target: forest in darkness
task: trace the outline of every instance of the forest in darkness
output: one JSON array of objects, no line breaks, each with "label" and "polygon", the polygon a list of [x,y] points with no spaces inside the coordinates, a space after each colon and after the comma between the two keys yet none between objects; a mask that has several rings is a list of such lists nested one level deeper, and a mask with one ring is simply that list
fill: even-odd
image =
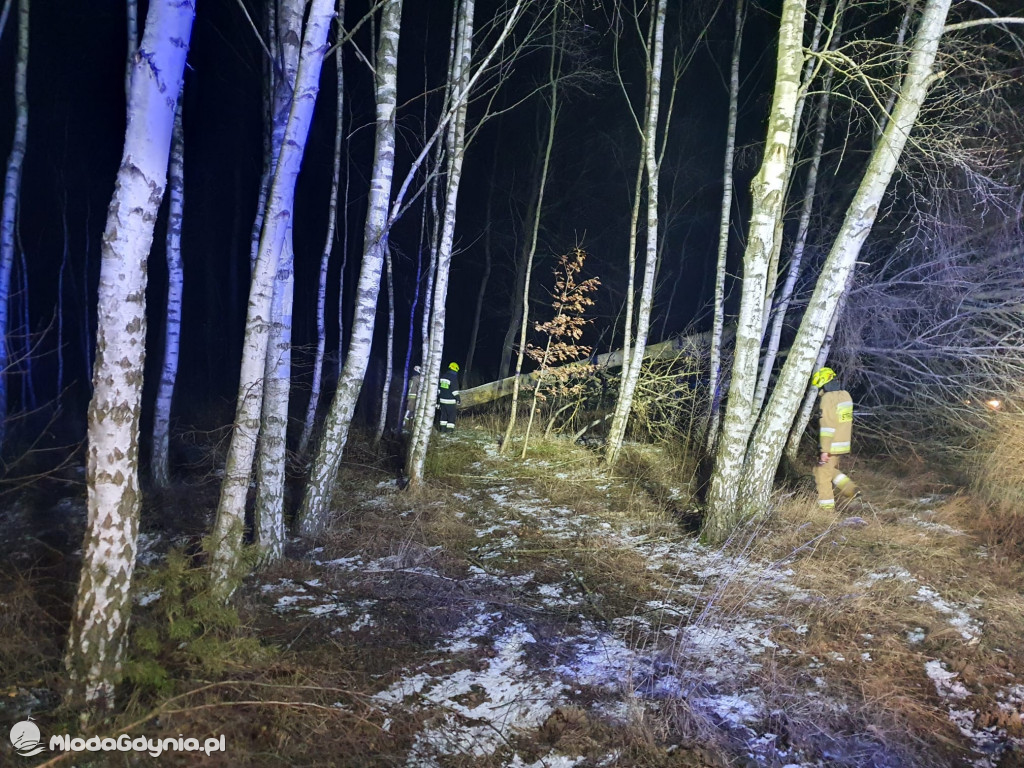
[{"label": "forest in darkness", "polygon": [[[7,158],[0,218],[0,561],[10,575],[0,582],[0,694],[0,712],[16,726],[0,754],[30,756],[42,733],[138,734],[140,727],[228,734],[227,764],[495,766],[1013,766],[1024,748],[1024,669],[1001,658],[1024,649],[1018,606],[1024,581],[1024,410],[1024,11],[1016,0],[260,0],[2,0],[0,12],[0,156]],[[826,389],[852,400],[853,444],[829,453]],[[464,653],[473,675],[409,682]],[[331,756],[314,755],[294,735],[306,729],[334,735]],[[279,738],[247,730],[253,718],[293,735]],[[858,658],[876,669],[834,671]],[[986,587],[964,586],[977,568]]]}]

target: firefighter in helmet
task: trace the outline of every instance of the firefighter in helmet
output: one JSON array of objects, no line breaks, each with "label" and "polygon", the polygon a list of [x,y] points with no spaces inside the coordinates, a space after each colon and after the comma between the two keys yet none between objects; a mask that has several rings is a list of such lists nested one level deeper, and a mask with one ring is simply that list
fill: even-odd
[{"label": "firefighter in helmet", "polygon": [[449,433],[454,432],[457,412],[457,407],[461,400],[460,396],[458,380],[459,365],[455,362],[450,362],[440,378],[438,384],[439,428],[442,433]]},{"label": "firefighter in helmet", "polygon": [[845,497],[854,498],[860,495],[856,485],[848,476],[839,470],[839,456],[849,454],[853,419],[853,403],[850,394],[842,388],[833,369],[824,367],[813,374],[812,385],[819,389],[820,405],[819,432],[819,457],[814,473],[821,509],[835,509],[833,485]]}]

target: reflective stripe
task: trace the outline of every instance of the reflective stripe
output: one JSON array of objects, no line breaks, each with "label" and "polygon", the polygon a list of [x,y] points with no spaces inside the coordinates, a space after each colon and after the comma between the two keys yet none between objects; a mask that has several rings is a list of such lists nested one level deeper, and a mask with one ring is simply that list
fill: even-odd
[{"label": "reflective stripe", "polygon": [[833,480],[833,484],[837,487],[841,489],[850,482],[851,482],[849,477],[842,473],[838,473]]},{"label": "reflective stripe", "polygon": [[844,401],[836,404],[836,412],[839,422],[853,422],[853,405],[852,401]]},{"label": "reflective stripe", "polygon": [[823,509],[835,509],[835,502],[833,498],[829,500],[819,500],[819,506]]},{"label": "reflective stripe", "polygon": [[439,387],[443,389],[449,389],[451,382],[447,379],[442,378],[439,382]]},{"label": "reflective stripe", "polygon": [[450,405],[457,404],[457,400],[451,399],[442,398],[438,401],[442,404]]},{"label": "reflective stripe", "polygon": [[831,435],[835,433],[835,428],[823,426],[820,429],[820,434],[824,435],[826,434]]},{"label": "reflective stripe", "polygon": [[831,445],[830,453],[837,454],[850,453],[850,442],[834,441]]}]

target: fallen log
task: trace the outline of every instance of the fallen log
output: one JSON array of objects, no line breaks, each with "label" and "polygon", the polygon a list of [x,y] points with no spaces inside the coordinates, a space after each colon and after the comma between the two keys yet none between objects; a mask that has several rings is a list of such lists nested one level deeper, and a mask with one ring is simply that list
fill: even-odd
[{"label": "fallen log", "polygon": [[[710,343],[711,332],[702,332],[672,337],[666,341],[646,346],[644,360],[673,359],[688,352],[701,356]],[[511,395],[516,377],[512,376],[467,389],[461,390],[461,407],[466,408],[488,403]],[[623,359],[623,350],[619,349],[598,356],[591,362],[598,367],[608,369],[621,368]],[[531,388],[539,381],[541,374],[540,369],[519,375],[520,388]],[[557,367],[565,367],[587,361],[580,361]]]}]

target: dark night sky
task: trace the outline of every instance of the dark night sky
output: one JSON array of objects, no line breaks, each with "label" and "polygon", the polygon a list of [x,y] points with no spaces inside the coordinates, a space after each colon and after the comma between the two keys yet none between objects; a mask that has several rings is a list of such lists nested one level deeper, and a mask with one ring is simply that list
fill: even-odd
[{"label": "dark night sky", "polygon": [[[30,127],[22,191],[20,234],[27,261],[32,329],[36,334],[51,326],[40,348],[48,353],[35,363],[34,378],[40,400],[54,398],[57,372],[55,307],[60,265],[66,242],[68,261],[63,280],[65,382],[84,379],[85,278],[93,292],[98,273],[99,241],[123,143],[125,22],[122,2],[71,3],[64,0],[33,0],[29,74]],[[210,407],[231,414],[244,315],[249,242],[261,165],[261,51],[235,0],[199,1],[185,82],[186,190],[183,254],[186,272],[183,352],[179,381],[183,419],[201,419]],[[591,341],[606,344],[623,294],[629,207],[639,145],[617,83],[607,74],[604,82],[588,84],[564,96],[538,254],[536,298],[542,298],[553,256],[580,242],[591,255],[586,271],[603,279]],[[663,312],[655,318],[652,336],[678,331],[696,317],[708,299],[713,276],[727,93],[718,67],[726,68],[732,39],[731,12],[721,11],[680,86],[662,184],[662,197],[679,200],[668,223],[659,296]],[[495,257],[477,355],[481,377],[496,371],[513,278],[511,258],[525,237],[521,223],[536,155],[541,151],[546,113],[536,97],[480,131],[465,162],[448,305],[447,357],[464,359],[482,267],[484,231],[490,226]],[[328,62],[297,193],[295,345],[308,348],[315,335],[315,283],[325,230],[335,111],[334,66]],[[401,96],[409,101],[400,114],[400,140],[411,146],[418,136],[425,61],[431,84],[440,82],[447,52],[449,13],[444,4],[406,2],[399,74]],[[373,85],[365,66],[350,55],[346,60],[346,96],[351,123],[348,153],[350,185],[347,286],[354,285],[372,140]],[[747,76],[740,142],[757,141],[768,104],[764,86],[771,74],[774,20],[759,10],[749,24],[744,53]],[[419,210],[413,210],[393,233],[398,275],[397,356],[403,358],[419,237]],[[0,150],[6,158],[13,128],[12,90],[17,18],[13,12],[0,43]],[[150,263],[150,311],[149,382],[161,356],[160,310],[165,286],[161,219]],[[505,100],[523,93],[546,75],[547,54],[540,48],[517,66]],[[603,13],[596,11],[588,23],[586,41],[598,67],[610,67],[610,38]],[[329,347],[337,344],[336,303],[341,247],[332,259],[328,311]],[[640,86],[637,51],[627,50],[626,78]],[[742,195],[753,169],[737,172],[737,190]],[[670,316],[663,313],[677,276],[681,276]],[[492,186],[495,192],[493,221],[486,221],[486,203]],[[77,411],[84,413],[85,390],[76,389]],[[253,0],[245,0],[255,20],[262,16]],[[301,352],[297,357],[299,373],[309,369]],[[348,20],[355,19],[356,3],[349,3]],[[690,15],[669,24],[693,24]],[[643,89],[633,87],[638,106]],[[368,50],[366,34],[357,39]]]}]

